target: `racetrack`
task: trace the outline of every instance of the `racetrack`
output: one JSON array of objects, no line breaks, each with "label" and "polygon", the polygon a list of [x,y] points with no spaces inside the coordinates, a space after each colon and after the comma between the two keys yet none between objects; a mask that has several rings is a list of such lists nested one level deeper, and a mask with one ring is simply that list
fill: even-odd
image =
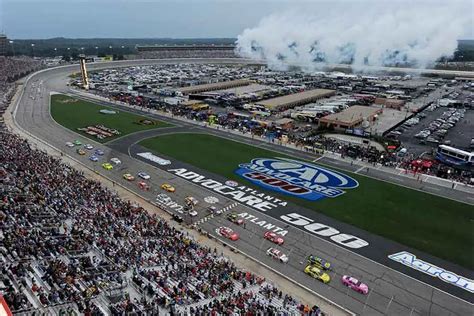
[{"label": "racetrack", "polygon": [[[122,173],[129,172],[135,174],[139,171],[145,171],[152,175],[150,191],[139,193],[150,200],[155,200],[156,195],[164,192],[158,187],[165,182],[172,183],[177,189],[177,193],[169,194],[177,204],[182,204],[185,196],[191,195],[199,199],[198,210],[200,215],[195,219],[185,218],[194,221],[203,219],[206,214],[204,210],[208,205],[203,199],[212,195],[220,201],[214,205],[219,208],[232,207],[229,211],[244,212],[288,231],[282,249],[290,256],[290,262],[284,265],[270,259],[264,252],[272,244],[261,237],[265,230],[248,219],[245,229],[230,223],[222,216],[208,219],[199,224],[204,229],[212,233],[218,227],[223,225],[231,227],[240,233],[241,239],[233,244],[245,253],[259,260],[284,274],[299,283],[313,290],[356,313],[370,315],[388,314],[393,315],[472,315],[473,294],[425,274],[386,259],[380,264],[365,257],[372,257],[383,249],[393,253],[402,250],[407,250],[421,257],[419,253],[375,236],[370,236],[366,233],[323,216],[313,215],[316,220],[346,232],[362,237],[371,242],[363,256],[323,239],[295,228],[278,219],[278,214],[267,215],[215,193],[158,168],[162,166],[134,158],[134,154],[144,150],[134,144],[139,140],[164,133],[185,132],[193,131],[209,133],[241,140],[240,136],[195,125],[191,123],[162,116],[160,119],[173,123],[177,127],[172,127],[135,133],[109,143],[105,146],[92,142],[57,124],[51,117],[49,111],[49,91],[68,92],[66,80],[71,71],[77,71],[78,66],[69,66],[37,73],[27,83],[15,113],[16,121],[20,127],[71,155],[75,155],[74,149],[65,148],[65,142],[77,139],[91,143],[105,150],[104,158],[119,157],[122,161],[121,166],[111,171],[106,171],[101,168],[99,163],[93,163],[85,157],[75,157],[89,166],[136,191],[140,191],[135,182],[125,182],[122,178]],[[329,273],[333,280],[326,286],[302,273],[304,257],[311,254],[317,254],[334,264],[334,272]],[[88,68],[107,67],[155,63],[198,62],[227,63],[245,63],[245,60],[150,60],[92,65]],[[369,285],[370,291],[367,297],[347,289],[337,280],[342,274],[351,274]],[[423,259],[468,278],[473,279],[473,272],[426,255]],[[171,167],[186,167],[202,174],[211,175],[201,170],[173,161]],[[335,163],[340,164],[346,169],[357,168],[346,163],[324,158],[327,164]],[[305,157],[303,152],[290,152],[296,157]],[[388,177],[375,170],[372,176]],[[255,145],[274,147],[270,144],[262,144],[255,140]],[[403,178],[404,184],[409,186],[410,182]],[[215,180],[226,180],[212,175]],[[459,193],[459,200],[466,195]]]}]

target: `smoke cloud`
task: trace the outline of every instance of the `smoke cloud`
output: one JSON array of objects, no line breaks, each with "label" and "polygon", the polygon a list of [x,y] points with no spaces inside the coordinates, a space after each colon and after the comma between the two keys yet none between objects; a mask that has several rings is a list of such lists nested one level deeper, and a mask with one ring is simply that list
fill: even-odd
[{"label": "smoke cloud", "polygon": [[[354,4],[341,2],[329,5],[321,3],[320,8],[315,11],[316,6],[311,6],[311,10],[303,7],[287,12],[274,14],[263,18],[256,27],[245,29],[237,39],[237,53],[243,57],[255,59],[265,59],[270,66],[281,68],[290,65],[295,65],[308,69],[318,68],[327,63],[332,64],[349,63],[356,67],[406,65],[421,67],[427,67],[441,57],[452,55],[457,47],[457,40],[466,36],[472,36],[473,20],[472,1],[423,2],[415,5],[411,2],[380,3],[359,1]],[[303,4],[295,2],[298,6]]]}]

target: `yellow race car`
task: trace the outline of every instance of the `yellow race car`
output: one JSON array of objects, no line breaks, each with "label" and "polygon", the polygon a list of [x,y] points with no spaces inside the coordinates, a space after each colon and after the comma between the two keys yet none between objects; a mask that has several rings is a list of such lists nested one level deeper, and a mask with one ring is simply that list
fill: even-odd
[{"label": "yellow race car", "polygon": [[169,192],[175,192],[175,188],[172,185],[165,183],[161,185],[161,188],[166,191]]},{"label": "yellow race car", "polygon": [[128,173],[124,174],[123,173],[123,178],[128,181],[132,181],[136,178],[134,176]]},{"label": "yellow race car", "polygon": [[85,155],[86,153],[83,149],[79,148],[81,149],[77,149],[77,153],[80,155]]},{"label": "yellow race car", "polygon": [[330,276],[327,274],[323,272],[318,268],[314,266],[310,265],[307,265],[304,270],[305,273],[312,277],[321,281],[326,284],[330,282]]},{"label": "yellow race car", "polygon": [[109,163],[104,163],[103,162],[102,167],[107,170],[111,170],[113,169],[113,165]]}]

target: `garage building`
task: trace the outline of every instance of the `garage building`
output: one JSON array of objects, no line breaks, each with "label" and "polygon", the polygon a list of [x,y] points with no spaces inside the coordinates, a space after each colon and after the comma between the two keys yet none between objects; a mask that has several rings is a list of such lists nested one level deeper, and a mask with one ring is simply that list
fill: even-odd
[{"label": "garage building", "polygon": [[302,92],[279,97],[257,102],[256,105],[262,106],[271,112],[282,111],[313,102],[323,98],[329,97],[335,95],[336,91],[327,89],[315,89]]},{"label": "garage building", "polygon": [[381,108],[366,106],[360,106],[356,105],[348,108],[338,113],[328,115],[324,117],[319,120],[319,126],[324,127],[332,127],[337,130],[344,130],[359,127],[365,120],[369,122],[374,121],[379,113],[383,113]]}]

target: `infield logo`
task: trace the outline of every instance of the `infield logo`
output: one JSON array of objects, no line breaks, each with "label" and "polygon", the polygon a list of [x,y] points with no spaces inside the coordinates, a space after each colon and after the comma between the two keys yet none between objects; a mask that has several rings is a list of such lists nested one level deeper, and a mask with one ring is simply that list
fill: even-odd
[{"label": "infield logo", "polygon": [[295,160],[283,158],[255,158],[250,163],[240,164],[235,173],[255,184],[270,190],[285,194],[299,197],[305,199],[315,201],[327,197],[333,198],[341,195],[345,193],[344,189],[350,189],[358,187],[358,182],[354,179],[341,173],[307,163]]}]

